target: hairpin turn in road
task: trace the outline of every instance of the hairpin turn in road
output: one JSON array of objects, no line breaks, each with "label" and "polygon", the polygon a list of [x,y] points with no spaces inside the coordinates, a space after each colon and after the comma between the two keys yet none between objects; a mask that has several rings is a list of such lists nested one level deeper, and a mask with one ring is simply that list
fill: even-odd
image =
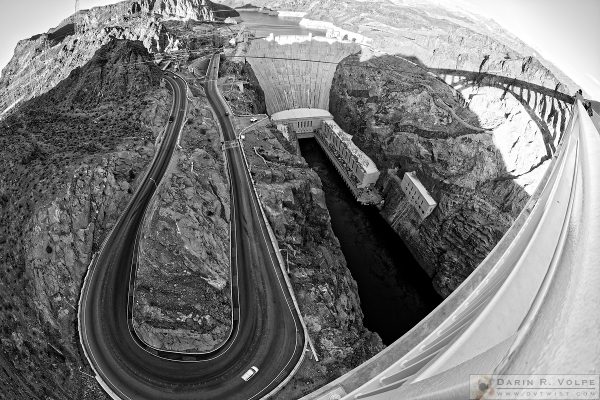
[{"label": "hairpin turn in road", "polygon": [[[268,237],[267,229],[239,146],[225,149],[231,188],[231,256],[233,321],[231,335],[223,345],[211,352],[202,354],[184,354],[153,349],[138,337],[131,325],[131,298],[137,260],[137,239],[141,234],[144,213],[169,164],[186,118],[186,84],[178,75],[168,73],[165,78],[173,93],[173,111],[162,142],[150,168],[130,202],[89,267],[82,289],[79,306],[79,327],[81,344],[99,382],[112,397],[124,399],[259,399],[272,391],[288,377],[302,358],[306,338],[277,261],[275,250]],[[205,90],[226,141],[235,140],[235,132],[228,116],[227,106],[218,91],[216,83],[219,59],[216,55],[210,63]],[[246,382],[240,377],[253,366],[260,370]]]}]

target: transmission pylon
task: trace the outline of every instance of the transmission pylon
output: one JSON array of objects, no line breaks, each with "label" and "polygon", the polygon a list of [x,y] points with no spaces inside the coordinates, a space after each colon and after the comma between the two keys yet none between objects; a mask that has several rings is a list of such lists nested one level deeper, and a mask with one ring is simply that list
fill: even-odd
[{"label": "transmission pylon", "polygon": [[78,12],[80,9],[80,0],[75,0],[75,12],[73,21],[74,25],[74,29],[76,33],[82,33],[83,31],[82,25],[80,19],[81,19],[79,15],[78,16]]},{"label": "transmission pylon", "polygon": [[41,58],[43,63],[46,64],[48,60],[48,53],[50,49],[50,44],[48,36],[46,36],[43,40],[43,44]]}]

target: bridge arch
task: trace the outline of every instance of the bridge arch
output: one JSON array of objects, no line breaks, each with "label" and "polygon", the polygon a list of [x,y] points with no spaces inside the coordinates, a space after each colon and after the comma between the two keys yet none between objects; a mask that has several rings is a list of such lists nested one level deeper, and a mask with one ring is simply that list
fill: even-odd
[{"label": "bridge arch", "polygon": [[556,152],[556,147],[567,127],[567,123],[572,113],[571,107],[575,99],[571,96],[559,91],[559,85],[553,89],[514,78],[483,72],[468,71],[453,69],[436,69],[432,68],[428,70],[436,75],[464,98],[467,105],[473,96],[469,89],[483,87],[492,87],[502,90],[501,99],[509,95],[516,99],[536,124],[543,136],[549,158]]},{"label": "bridge arch", "polygon": [[142,7],[141,6],[138,2],[133,2],[135,3],[132,3],[130,12],[132,13],[130,14],[136,14],[141,12],[142,11]]}]

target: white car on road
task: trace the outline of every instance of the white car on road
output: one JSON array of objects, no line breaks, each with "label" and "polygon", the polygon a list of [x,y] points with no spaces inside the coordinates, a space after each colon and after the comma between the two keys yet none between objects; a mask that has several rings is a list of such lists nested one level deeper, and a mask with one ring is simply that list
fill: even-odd
[{"label": "white car on road", "polygon": [[256,366],[252,366],[249,370],[244,373],[241,378],[245,381],[247,381],[253,377],[258,371],[259,370]]}]

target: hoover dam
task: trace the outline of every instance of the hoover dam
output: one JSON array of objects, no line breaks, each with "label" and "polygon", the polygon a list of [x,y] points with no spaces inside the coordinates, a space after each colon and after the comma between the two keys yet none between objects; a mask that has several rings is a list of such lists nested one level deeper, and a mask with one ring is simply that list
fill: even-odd
[{"label": "hoover dam", "polygon": [[[79,11],[48,32],[20,41],[0,80],[0,135],[2,147],[0,295],[0,398],[113,399],[496,399],[506,390],[503,377],[513,376],[551,383],[564,394],[577,393],[598,399],[600,348],[592,332],[600,330],[597,259],[600,236],[599,120],[589,99],[553,65],[535,57],[532,49],[491,22],[426,2],[316,2],[305,9],[291,2],[247,4],[229,0],[223,5],[206,0],[127,1]],[[523,386],[520,394],[542,393],[543,387]]]},{"label": "hoover dam", "polygon": [[285,110],[304,108],[328,109],[332,81],[338,63],[349,55],[359,51],[358,47],[333,41],[329,42],[318,39],[326,39],[318,36],[314,37],[310,35],[305,37],[292,35],[278,36],[271,41],[263,40],[253,41],[246,56],[264,92],[267,111],[269,115]]}]

